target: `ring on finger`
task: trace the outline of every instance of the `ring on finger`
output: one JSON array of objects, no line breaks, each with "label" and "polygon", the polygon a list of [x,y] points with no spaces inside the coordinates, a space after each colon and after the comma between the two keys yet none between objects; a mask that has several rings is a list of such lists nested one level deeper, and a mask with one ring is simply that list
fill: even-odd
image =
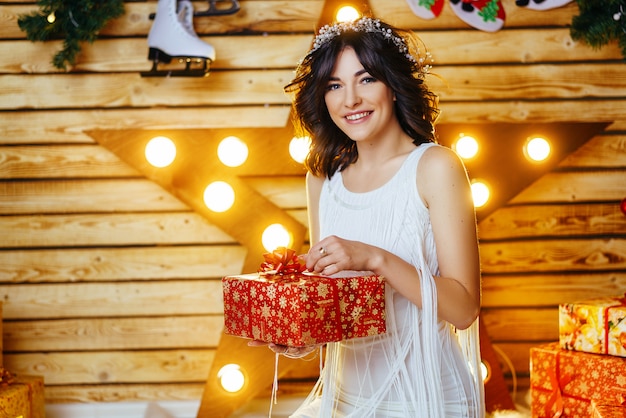
[{"label": "ring on finger", "polygon": [[326,247],[320,247],[319,252],[322,256],[326,256],[328,254],[325,248]]}]

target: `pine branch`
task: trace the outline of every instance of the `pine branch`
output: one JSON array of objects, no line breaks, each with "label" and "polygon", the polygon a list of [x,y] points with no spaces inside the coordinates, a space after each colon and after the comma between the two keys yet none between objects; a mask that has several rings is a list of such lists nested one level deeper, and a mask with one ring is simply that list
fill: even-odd
[{"label": "pine branch", "polygon": [[626,60],[626,0],[577,0],[579,7],[580,13],[572,18],[572,23],[570,29],[570,35],[573,40],[578,40],[583,41],[592,47],[598,49],[607,44],[613,41],[617,41],[623,56]]},{"label": "pine branch", "polygon": [[97,37],[100,30],[111,20],[124,14],[124,7],[123,0],[72,0],[68,1],[50,0],[39,0],[37,3],[41,10],[29,14],[21,15],[18,19],[19,28],[26,33],[28,39],[32,41],[45,41],[53,39],[64,39],[63,48],[52,58],[52,63],[56,68],[64,69],[75,64],[77,55],[81,52],[81,42],[93,43]]}]

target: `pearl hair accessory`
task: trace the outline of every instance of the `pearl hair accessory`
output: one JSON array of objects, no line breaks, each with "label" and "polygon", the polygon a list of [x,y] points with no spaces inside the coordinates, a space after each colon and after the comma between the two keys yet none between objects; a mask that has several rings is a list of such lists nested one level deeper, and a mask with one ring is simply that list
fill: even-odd
[{"label": "pearl hair accessory", "polygon": [[431,53],[425,52],[426,58],[421,57],[417,59],[411,54],[405,41],[402,37],[394,35],[392,29],[383,27],[380,20],[367,17],[363,17],[357,20],[348,22],[339,22],[332,25],[326,25],[321,28],[315,38],[312,48],[307,55],[311,54],[336,37],[348,31],[359,32],[380,33],[389,42],[393,43],[398,49],[399,53],[403,55],[410,61],[419,67],[419,72],[423,75],[427,73],[432,66],[428,64],[424,64],[425,60],[432,60]]}]

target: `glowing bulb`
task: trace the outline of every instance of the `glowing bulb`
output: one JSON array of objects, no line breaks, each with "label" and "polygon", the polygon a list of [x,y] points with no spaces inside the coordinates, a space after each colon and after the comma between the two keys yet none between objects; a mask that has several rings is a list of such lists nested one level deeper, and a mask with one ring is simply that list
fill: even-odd
[{"label": "glowing bulb", "polygon": [[472,181],[471,188],[475,208],[480,208],[486,204],[490,197],[490,191],[488,186],[484,182],[480,181]]},{"label": "glowing bulb", "polygon": [[309,136],[303,137],[293,137],[289,145],[289,152],[291,156],[295,161],[299,163],[303,163],[307,156],[309,152],[311,140]]},{"label": "glowing bulb", "polygon": [[485,384],[490,378],[490,368],[488,362],[487,364],[484,360],[480,362],[481,375],[482,379]]},{"label": "glowing bulb", "polygon": [[145,156],[148,162],[154,166],[161,168],[170,165],[174,160],[176,156],[176,147],[172,140],[163,136],[158,136],[151,139],[147,144],[145,148]]},{"label": "glowing bulb", "polygon": [[536,162],[541,162],[548,158],[551,152],[551,148],[550,144],[546,139],[539,137],[535,137],[528,140],[525,146],[525,153],[527,157]]},{"label": "glowing bulb", "polygon": [[220,369],[217,374],[220,384],[224,390],[228,392],[233,393],[237,392],[242,389],[245,384],[245,376],[239,365],[235,364],[227,364]]},{"label": "glowing bulb", "polygon": [[217,153],[218,153],[218,157],[223,164],[229,167],[237,167],[243,164],[247,160],[248,154],[248,147],[242,140],[234,136],[230,136],[223,139],[218,146]]},{"label": "glowing bulb", "polygon": [[460,157],[464,159],[468,159],[473,158],[477,154],[478,150],[478,143],[476,139],[470,136],[467,136],[462,134],[459,138],[454,145],[454,149]]},{"label": "glowing bulb", "polygon": [[349,22],[354,21],[360,17],[360,13],[352,6],[342,6],[336,13],[336,20],[339,22]]},{"label": "glowing bulb", "polygon": [[205,188],[204,195],[204,201],[206,206],[211,210],[215,212],[223,212],[231,208],[235,200],[235,194],[233,189],[227,182],[217,181],[210,184]]},{"label": "glowing bulb", "polygon": [[291,234],[283,225],[279,224],[272,224],[265,229],[262,235],[262,244],[266,251],[270,252],[274,250],[278,247],[290,247],[293,243],[293,238]]},{"label": "glowing bulb", "polygon": [[55,22],[56,18],[54,11],[47,16],[47,22],[51,24]]}]

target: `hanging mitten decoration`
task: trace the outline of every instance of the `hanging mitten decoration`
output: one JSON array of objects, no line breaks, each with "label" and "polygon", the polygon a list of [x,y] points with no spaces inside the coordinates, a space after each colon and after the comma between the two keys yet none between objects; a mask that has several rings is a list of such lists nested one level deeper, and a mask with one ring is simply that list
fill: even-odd
[{"label": "hanging mitten decoration", "polygon": [[543,11],[561,7],[573,1],[574,0],[516,0],[515,4],[519,7],[535,10]]},{"label": "hanging mitten decoration", "polygon": [[450,0],[450,3],[456,15],[466,23],[480,30],[491,32],[498,31],[504,25],[505,17],[505,11],[500,0]]},{"label": "hanging mitten decoration", "polygon": [[124,0],[37,0],[40,11],[19,16],[18,21],[19,28],[27,34],[27,39],[34,41],[45,41],[53,39],[64,39],[63,48],[52,58],[52,64],[59,69],[67,69],[68,65],[74,65],[78,54],[81,49],[81,42],[85,41],[93,43],[99,32],[109,20],[116,18],[124,14]]},{"label": "hanging mitten decoration", "polygon": [[573,40],[581,40],[585,42],[593,48],[599,48],[607,44],[612,41],[617,41],[621,51],[622,55],[626,60],[626,0],[577,0],[580,12],[579,15],[573,17],[570,29],[570,34]]},{"label": "hanging mitten decoration", "polygon": [[445,0],[407,0],[409,6],[415,15],[421,18],[426,20],[430,20],[435,18],[439,16],[443,8]]}]

